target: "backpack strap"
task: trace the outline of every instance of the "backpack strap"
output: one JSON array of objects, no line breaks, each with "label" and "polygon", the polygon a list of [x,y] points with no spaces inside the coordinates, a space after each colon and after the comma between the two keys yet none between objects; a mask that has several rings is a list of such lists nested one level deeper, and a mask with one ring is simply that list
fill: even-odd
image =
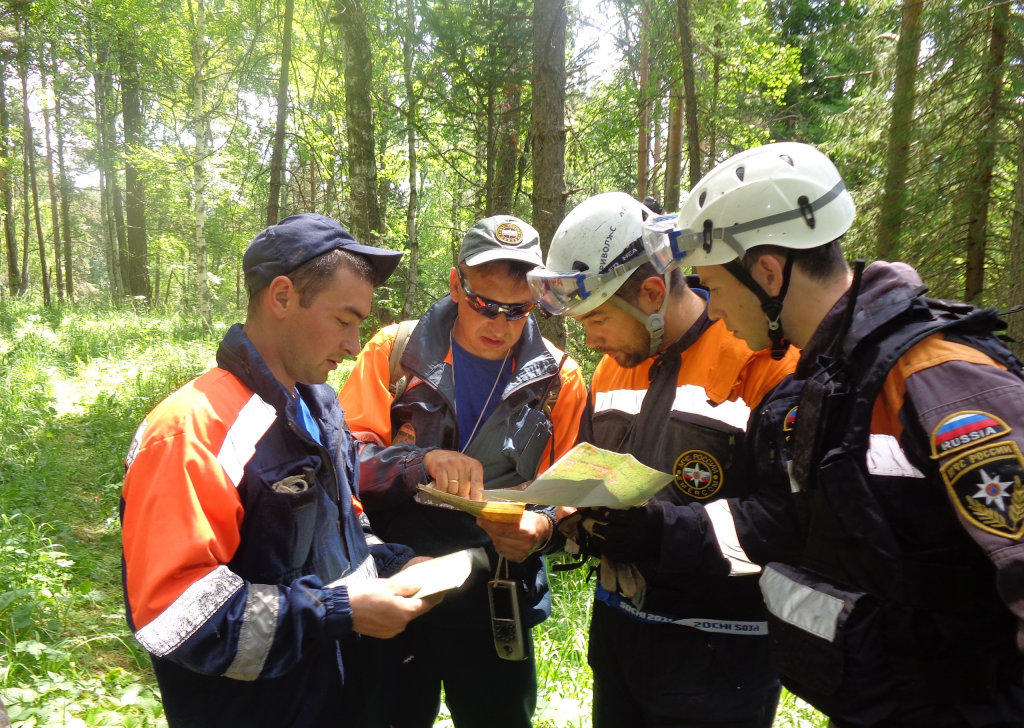
[{"label": "backpack strap", "polygon": [[400,322],[389,358],[389,389],[396,401],[404,394],[409,382],[409,375],[402,369],[401,361],[412,334],[418,322],[417,320],[409,320]]}]

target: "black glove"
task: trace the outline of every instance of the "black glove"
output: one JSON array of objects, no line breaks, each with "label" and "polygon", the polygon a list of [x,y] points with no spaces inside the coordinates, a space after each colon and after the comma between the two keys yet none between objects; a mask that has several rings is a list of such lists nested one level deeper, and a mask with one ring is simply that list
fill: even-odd
[{"label": "black glove", "polygon": [[589,509],[588,516],[594,519],[592,532],[595,542],[595,549],[608,558],[622,563],[657,559],[660,555],[664,514],[662,503],[656,500],[651,500],[644,506],[627,509]]},{"label": "black glove", "polygon": [[564,550],[569,554],[579,556],[584,560],[591,557],[600,558],[601,554],[599,547],[601,542],[590,533],[589,529],[593,523],[584,524],[584,519],[590,515],[589,510],[580,510],[564,518],[558,522],[558,530],[568,539]]}]

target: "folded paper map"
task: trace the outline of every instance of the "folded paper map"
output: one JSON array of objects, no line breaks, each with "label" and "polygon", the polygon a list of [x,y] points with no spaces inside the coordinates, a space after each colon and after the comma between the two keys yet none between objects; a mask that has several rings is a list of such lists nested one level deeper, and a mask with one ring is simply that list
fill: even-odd
[{"label": "folded paper map", "polygon": [[485,491],[485,497],[524,503],[572,507],[595,507],[628,508],[643,504],[672,480],[673,476],[647,467],[628,454],[618,454],[598,448],[588,443],[580,443],[562,457],[548,470],[523,489],[504,489]]},{"label": "folded paper map", "polygon": [[[518,523],[521,517],[525,507],[523,503],[511,503],[504,500],[492,502],[488,500],[473,500],[437,490],[433,485],[426,486],[419,486],[418,500],[424,497],[430,504],[441,505],[445,504],[484,519],[496,522],[507,523]],[[488,493],[484,491],[485,499]]]},{"label": "folded paper map", "polygon": [[421,586],[419,590],[411,597],[422,598],[462,586],[470,576],[474,568],[489,569],[489,560],[483,548],[476,548],[457,552],[412,565],[391,577],[391,581]]}]

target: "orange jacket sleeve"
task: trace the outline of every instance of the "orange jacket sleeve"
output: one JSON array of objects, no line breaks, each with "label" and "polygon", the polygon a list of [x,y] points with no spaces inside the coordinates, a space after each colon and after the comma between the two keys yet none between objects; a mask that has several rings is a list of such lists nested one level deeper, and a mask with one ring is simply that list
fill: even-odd
[{"label": "orange jacket sleeve", "polygon": [[398,329],[397,324],[382,328],[359,353],[354,367],[339,395],[340,404],[345,414],[345,419],[355,439],[373,442],[386,447],[392,444],[391,422],[390,411],[393,400],[389,387],[390,381],[390,370],[389,359]]},{"label": "orange jacket sleeve", "polygon": [[[562,382],[557,401],[551,411],[553,430],[553,437],[544,451],[538,473],[542,473],[552,464],[551,449],[554,445],[554,460],[558,459],[577,444],[581,419],[587,403],[588,395],[582,372],[577,364],[572,358],[568,358],[562,368],[561,373]],[[561,359],[561,352],[556,358]]]}]

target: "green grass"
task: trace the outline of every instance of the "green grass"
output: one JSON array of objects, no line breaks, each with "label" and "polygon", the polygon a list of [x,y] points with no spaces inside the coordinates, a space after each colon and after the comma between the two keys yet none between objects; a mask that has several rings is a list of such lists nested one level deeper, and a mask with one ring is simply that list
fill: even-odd
[{"label": "green grass", "polygon": [[[120,579],[120,532],[117,509],[125,449],[142,417],[162,398],[213,364],[216,344],[228,324],[221,322],[209,336],[192,320],[180,316],[56,307],[48,310],[15,301],[0,306],[0,692],[16,728],[38,726],[166,726],[148,659],[125,626]],[[535,630],[539,677],[538,727],[589,726],[591,674],[586,662],[586,636],[591,599],[584,569],[553,576],[554,616]],[[787,695],[776,726],[825,726],[821,717]],[[338,387],[351,369],[345,365],[331,379]],[[438,725],[451,722],[443,713]]]}]

